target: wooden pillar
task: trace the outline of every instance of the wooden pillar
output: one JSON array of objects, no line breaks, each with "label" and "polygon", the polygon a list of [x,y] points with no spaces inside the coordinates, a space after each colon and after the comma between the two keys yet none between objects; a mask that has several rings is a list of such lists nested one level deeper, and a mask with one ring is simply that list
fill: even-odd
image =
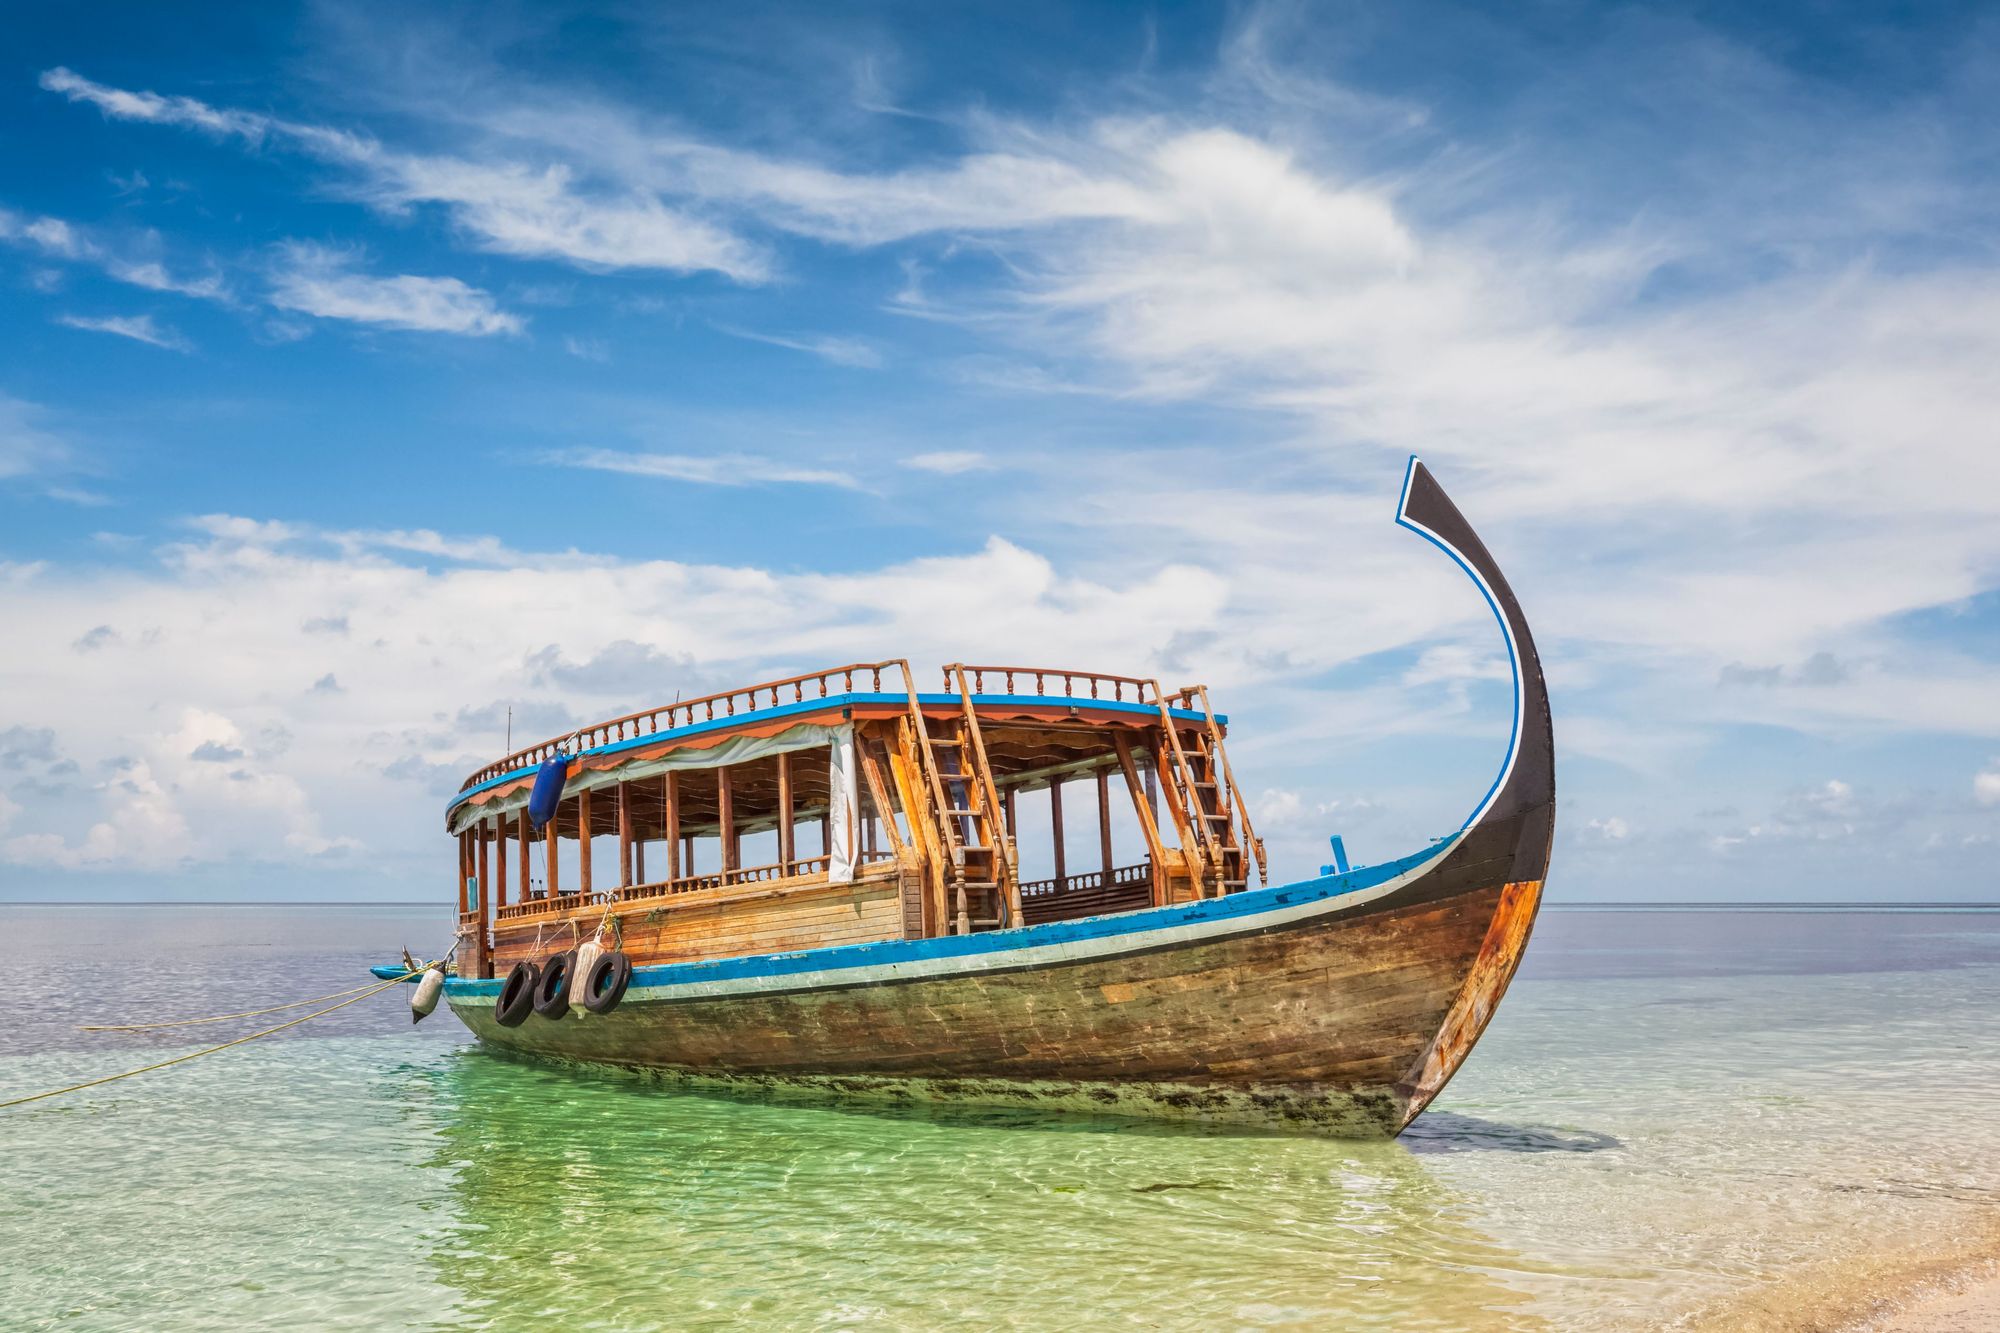
[{"label": "wooden pillar", "polygon": [[691,842],[685,863],[682,858],[682,838],[680,828],[680,808],[678,774],[669,771],[663,778],[663,838],[666,844],[667,878],[673,880],[692,874]]},{"label": "wooden pillar", "polygon": [[518,815],[518,842],[519,900],[525,903],[531,896],[531,863],[530,856],[531,826],[525,807]]},{"label": "wooden pillar", "polygon": [[457,886],[458,912],[461,918],[470,908],[467,893],[467,881],[471,873],[470,831],[460,833],[457,838]]},{"label": "wooden pillar", "polygon": [[778,855],[781,876],[791,874],[795,856],[795,833],[793,820],[794,800],[789,752],[776,755],[778,795]]},{"label": "wooden pillar", "polygon": [[578,793],[578,811],[580,890],[585,895],[591,894],[593,888],[591,790],[585,789]]},{"label": "wooden pillar", "polygon": [[507,826],[504,817],[496,816],[493,821],[494,827],[494,862],[497,873],[495,878],[494,903],[496,909],[507,904]]},{"label": "wooden pillar", "polygon": [[1009,788],[1002,795],[1002,802],[1006,835],[1011,839],[1016,838],[1016,789]]},{"label": "wooden pillar", "polygon": [[1099,768],[1096,773],[1096,782],[1103,878],[1104,886],[1110,886],[1114,868],[1113,845],[1111,827],[1108,769]]},{"label": "wooden pillar", "polygon": [[1113,738],[1122,774],[1125,778],[1146,845],[1150,864],[1154,906],[1166,905],[1163,848],[1154,810],[1146,794],[1135,765],[1132,750],[1125,736],[1120,733]]},{"label": "wooden pillar", "polygon": [[544,829],[546,897],[552,901],[560,895],[559,859],[560,803]]},{"label": "wooden pillar", "polygon": [[733,801],[733,785],[730,766],[716,768],[717,780],[718,827],[721,850],[722,871],[726,875],[740,868],[740,848],[735,827]]},{"label": "wooden pillar", "polygon": [[482,820],[475,828],[477,840],[477,878],[479,903],[474,965],[475,976],[482,979],[490,977],[492,972],[489,927],[493,912],[493,890],[489,879],[490,851],[486,828]]},{"label": "wooden pillar", "polygon": [[830,856],[830,812],[823,812],[820,821],[820,837],[821,857]]},{"label": "wooden pillar", "polygon": [[1061,780],[1057,778],[1051,780],[1049,787],[1053,836],[1054,874],[1058,893],[1066,887],[1066,855]]},{"label": "wooden pillar", "polygon": [[620,888],[627,887],[637,882],[633,876],[633,832],[631,810],[630,784],[621,782],[618,787],[618,824]]},{"label": "wooden pillar", "polygon": [[686,834],[680,840],[681,870],[678,877],[692,877],[696,874],[695,837],[691,834]]}]

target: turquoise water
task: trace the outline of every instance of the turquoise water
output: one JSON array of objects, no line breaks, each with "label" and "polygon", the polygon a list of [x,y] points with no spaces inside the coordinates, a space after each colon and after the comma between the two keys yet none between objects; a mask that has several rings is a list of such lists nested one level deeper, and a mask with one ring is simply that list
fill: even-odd
[{"label": "turquoise water", "polygon": [[[1833,1287],[1879,1284],[1903,1262],[1989,1244],[2000,1195],[2000,912],[1550,911],[1495,1025],[1435,1109],[1398,1143],[1363,1143],[996,1113],[908,1114],[721,1099],[505,1059],[472,1046],[447,1011],[412,1029],[398,988],[282,1037],[0,1117],[0,1322],[9,1327],[172,1328],[246,1324],[634,1328],[663,1327],[1650,1328],[1701,1317],[1736,1327],[1748,1300],[1774,1326]],[[167,1057],[207,1041],[76,1032],[75,1025],[246,1009],[359,984],[365,964],[437,944],[449,927],[430,911],[345,908],[5,908],[0,921],[17,974],[0,1043],[0,1099]]]}]

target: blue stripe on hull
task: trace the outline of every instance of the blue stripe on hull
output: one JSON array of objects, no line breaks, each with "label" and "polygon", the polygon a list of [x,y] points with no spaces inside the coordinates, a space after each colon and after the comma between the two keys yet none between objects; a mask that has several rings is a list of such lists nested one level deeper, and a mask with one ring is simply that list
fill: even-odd
[{"label": "blue stripe on hull", "polygon": [[[944,959],[965,958],[1129,935],[1200,922],[1238,921],[1254,929],[1253,917],[1302,904],[1370,889],[1404,875],[1443,854],[1457,840],[1454,836],[1418,853],[1390,862],[1299,882],[1165,907],[975,934],[880,942],[801,951],[647,966],[633,969],[633,989],[789,976]],[[503,979],[452,978],[447,983],[447,994],[455,999],[498,995]]]}]

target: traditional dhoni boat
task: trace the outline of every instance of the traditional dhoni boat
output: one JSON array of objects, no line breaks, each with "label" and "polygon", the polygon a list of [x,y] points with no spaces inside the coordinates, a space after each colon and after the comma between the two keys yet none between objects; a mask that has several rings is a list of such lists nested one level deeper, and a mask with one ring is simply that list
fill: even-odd
[{"label": "traditional dhoni boat", "polygon": [[[1512,664],[1512,734],[1499,775],[1459,830],[1395,861],[1351,867],[1340,852],[1319,873],[1273,886],[1207,690],[1082,670],[952,664],[930,691],[901,659],[841,666],[626,715],[514,752],[471,775],[447,809],[456,851],[460,936],[443,998],[480,1040],[534,1056],[651,1070],[695,1088],[794,1090],[845,1098],[1011,1105],[1269,1124],[1366,1137],[1398,1134],[1440,1092],[1488,1024],[1523,954],[1541,897],[1554,823],[1552,728],[1542,671],[1520,607],[1492,557],[1426,467],[1411,460],[1396,519],[1456,560],[1494,611]],[[1054,874],[1024,880],[1016,808],[1044,792]],[[1067,863],[1065,792],[1094,793],[1101,858],[1088,868]],[[1133,844],[1113,845],[1114,803]],[[764,864],[743,864],[747,844],[769,849]]]}]

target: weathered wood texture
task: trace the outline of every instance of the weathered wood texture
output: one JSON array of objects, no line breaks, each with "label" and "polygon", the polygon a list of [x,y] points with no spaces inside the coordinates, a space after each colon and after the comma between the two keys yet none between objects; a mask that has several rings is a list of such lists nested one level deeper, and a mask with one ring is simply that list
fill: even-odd
[{"label": "weathered wood texture", "polygon": [[589,936],[614,913],[621,921],[625,949],[637,966],[896,939],[903,934],[904,886],[893,862],[865,868],[852,884],[829,885],[821,875],[774,879],[756,885],[697,891],[633,903],[576,902],[559,916],[496,930],[493,954],[496,971],[502,974],[523,958],[538,961]]},{"label": "weathered wood texture", "polygon": [[1222,1103],[1255,1094],[1274,1099],[1273,1115],[1391,1134],[1413,1113],[1413,1086],[1487,944],[1504,891],[1497,887],[1381,911],[1318,918],[1297,928],[1242,935],[1195,945],[1038,968],[816,991],[632,1004],[607,1017],[500,1029],[491,1020],[490,1001],[466,1003],[460,1013],[480,1036],[528,1051],[758,1081],[804,1077],[975,1080],[989,1093],[1007,1084],[1028,1101],[1060,1086],[1119,1084],[1178,1098],[1206,1088]]}]

